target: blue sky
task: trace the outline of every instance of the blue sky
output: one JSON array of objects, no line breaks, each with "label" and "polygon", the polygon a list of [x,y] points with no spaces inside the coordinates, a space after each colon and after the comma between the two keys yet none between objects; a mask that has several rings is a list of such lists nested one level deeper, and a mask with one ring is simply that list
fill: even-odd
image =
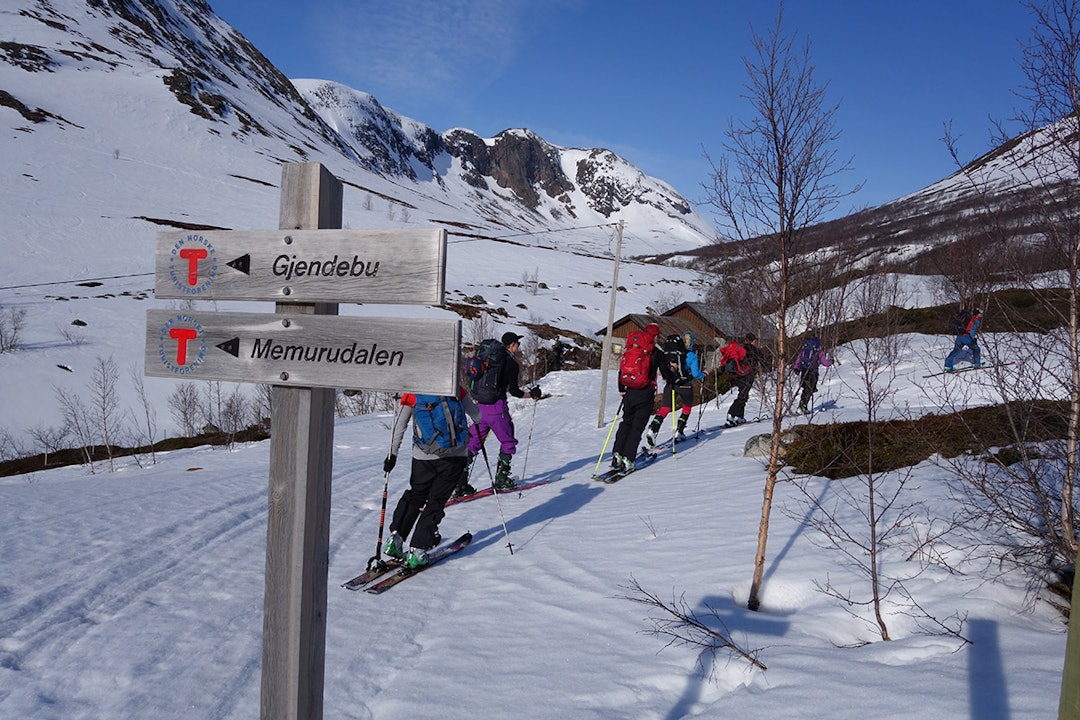
[{"label": "blue sky", "polygon": [[[671,185],[691,201],[701,200],[709,169],[702,149],[719,156],[726,123],[750,113],[741,95],[746,78],[742,60],[750,51],[751,26],[763,34],[774,21],[779,3],[760,0],[674,0],[669,3],[616,0],[211,0],[213,10],[241,32],[288,77],[332,80],[372,94],[382,105],[441,131],[462,126],[488,138],[507,128],[526,127],[558,146],[607,148]],[[1003,0],[787,0],[784,27],[810,43],[817,81],[828,85],[828,98],[839,103],[837,153],[851,158],[852,172],[840,181],[846,188],[865,181],[863,191],[845,200],[834,215],[884,203],[931,184],[957,169],[941,141],[945,122],[951,122],[966,162],[989,149],[993,121],[1008,122],[1024,104],[1014,93],[1024,84],[1018,63],[1020,43],[1030,37],[1033,19],[1019,1]]]}]

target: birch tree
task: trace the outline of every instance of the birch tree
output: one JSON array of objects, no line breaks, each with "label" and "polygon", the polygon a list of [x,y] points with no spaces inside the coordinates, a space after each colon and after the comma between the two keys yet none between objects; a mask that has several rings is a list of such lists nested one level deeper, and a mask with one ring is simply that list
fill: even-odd
[{"label": "birch tree", "polygon": [[750,107],[744,119],[731,120],[724,134],[723,152],[715,159],[705,153],[711,167],[710,182],[705,185],[707,203],[715,209],[721,233],[727,240],[763,239],[757,246],[770,262],[760,263],[761,281],[776,312],[777,342],[772,356],[775,367],[772,434],[753,577],[748,604],[750,610],[759,609],[771,504],[780,464],[780,435],[785,397],[786,365],[785,335],[787,331],[791,276],[798,270],[797,248],[802,230],[823,219],[845,197],[859,188],[842,191],[837,186],[839,175],[849,169],[849,162],[840,159],[834,147],[840,135],[834,124],[839,105],[828,102],[825,85],[818,82],[811,59],[809,41],[797,45],[795,35],[784,30],[782,5],[774,23],[764,36],[751,29],[752,53],[743,59],[747,80],[743,97]]}]

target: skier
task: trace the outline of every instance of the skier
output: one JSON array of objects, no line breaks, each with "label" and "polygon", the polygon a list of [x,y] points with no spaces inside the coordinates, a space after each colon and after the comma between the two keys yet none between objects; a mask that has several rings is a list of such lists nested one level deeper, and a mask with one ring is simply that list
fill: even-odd
[{"label": "skier", "polygon": [[[470,430],[467,465],[459,482],[458,495],[472,494],[476,491],[467,482],[469,471],[476,455],[480,453],[489,432],[493,432],[500,443],[500,448],[493,485],[498,490],[512,489],[515,483],[510,474],[511,462],[518,443],[507,402],[507,393],[521,399],[527,393],[518,386],[520,369],[513,355],[520,349],[521,336],[512,332],[505,332],[498,344],[492,342],[491,359],[485,372],[472,386],[472,396],[479,408],[481,418]],[[540,386],[534,386],[527,392],[535,402],[543,396]]]},{"label": "skier", "polygon": [[[642,345],[635,350],[632,346],[636,341],[635,334],[631,332],[621,360],[618,389],[622,397],[622,419],[616,432],[612,456],[612,469],[628,472],[633,471],[640,441],[653,408],[656,391],[656,374],[663,360],[663,354],[654,342],[661,332],[657,323],[648,323],[640,336]],[[641,378],[637,379],[626,366],[632,364],[632,356],[641,352],[645,368]]]},{"label": "skier", "polygon": [[[468,417],[475,423],[481,419],[480,411],[464,389],[460,387],[458,397],[405,394],[401,400],[401,408],[394,425],[390,452],[384,460],[383,471],[388,474],[395,466],[399,449],[410,419],[414,425],[410,484],[398,501],[391,520],[390,535],[383,548],[386,555],[402,560],[411,569],[428,563],[428,551],[440,542],[438,526],[445,513],[445,505],[458,483],[467,462]],[[405,553],[405,539],[411,534],[410,549]]]},{"label": "skier", "polygon": [[757,336],[749,331],[741,341],[737,340],[724,347],[721,351],[725,372],[732,376],[732,385],[738,389],[738,394],[729,409],[726,426],[730,427],[745,423],[745,406],[756,375],[756,369],[761,360],[761,354],[757,346]]},{"label": "skier", "polygon": [[656,436],[665,418],[673,411],[676,399],[681,403],[681,412],[677,422],[674,441],[678,442],[685,439],[684,431],[692,410],[693,402],[693,380],[702,381],[706,376],[700,369],[697,355],[693,348],[696,338],[693,332],[688,331],[681,336],[676,335],[668,337],[663,346],[663,358],[659,370],[665,381],[661,407],[646,431],[646,442],[650,447],[655,445]]},{"label": "skier", "polygon": [[954,348],[946,358],[944,362],[944,371],[949,372],[954,372],[954,363],[962,353],[964,347],[970,348],[972,357],[972,367],[977,368],[982,367],[981,358],[981,351],[977,341],[977,334],[981,326],[982,318],[981,310],[976,308],[968,315],[963,311],[958,319],[960,325],[955,328],[957,335],[954,341]]},{"label": "skier", "polygon": [[808,407],[813,394],[816,393],[819,376],[819,366],[831,367],[832,363],[821,346],[820,340],[815,334],[805,339],[799,354],[794,363],[794,369],[800,373],[800,380],[801,398],[798,407],[799,412],[805,414],[809,412]]}]

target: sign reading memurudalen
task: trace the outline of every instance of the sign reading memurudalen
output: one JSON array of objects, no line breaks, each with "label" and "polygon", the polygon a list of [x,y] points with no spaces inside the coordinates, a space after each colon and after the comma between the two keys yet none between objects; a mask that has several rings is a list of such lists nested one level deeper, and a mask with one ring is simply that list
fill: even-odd
[{"label": "sign reading memurudalen", "polygon": [[147,375],[188,380],[218,380],[312,387],[357,388],[453,395],[457,388],[460,324],[458,320],[367,318],[341,316],[154,310],[148,310],[145,366]]}]

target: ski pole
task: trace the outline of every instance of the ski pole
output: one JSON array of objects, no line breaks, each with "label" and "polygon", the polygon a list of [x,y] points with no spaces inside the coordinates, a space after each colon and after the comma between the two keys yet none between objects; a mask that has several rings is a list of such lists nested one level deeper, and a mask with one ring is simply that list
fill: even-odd
[{"label": "ski pole", "polygon": [[[382,497],[379,527],[376,550],[376,554],[369,559],[367,566],[367,570],[372,570],[377,568],[383,564],[381,556],[388,494],[388,483],[390,472],[388,471],[384,473],[384,487]],[[394,417],[393,427],[395,428],[401,411],[402,406],[399,401],[397,410]],[[393,428],[392,429],[390,447],[392,450],[393,438]],[[395,396],[396,400],[401,396]]]},{"label": "ski pole", "polygon": [[615,421],[618,417],[623,407],[624,397],[621,399],[614,418],[613,419],[603,446],[594,469],[594,475],[598,473],[600,465],[602,461],[616,424]]},{"label": "ski pole", "polygon": [[505,518],[501,504],[500,493],[496,486],[495,479],[490,464],[485,445],[481,445],[481,450],[489,475],[491,481],[492,493],[495,497],[499,512],[502,525],[504,530],[504,534],[507,540],[507,546],[512,556],[513,554],[513,546],[510,540]]},{"label": "ski pole", "polygon": [[676,401],[676,393],[674,385],[672,385],[671,400],[671,410],[670,414],[672,422],[671,425],[673,435],[671,443],[671,450],[673,457],[676,453],[676,445],[675,438],[677,423],[675,407]]},{"label": "ski pole", "polygon": [[[694,433],[696,434],[700,432],[700,426],[701,420],[703,413],[703,409],[707,402],[706,403],[702,397],[703,402],[699,403],[699,410]],[[703,389],[702,396],[704,393]]]},{"label": "ski pole", "polygon": [[527,466],[528,455],[535,423],[536,408],[538,401],[534,399],[532,416],[529,434],[527,439],[526,448],[522,465],[521,476],[522,482],[525,482],[526,475],[525,470]]}]

